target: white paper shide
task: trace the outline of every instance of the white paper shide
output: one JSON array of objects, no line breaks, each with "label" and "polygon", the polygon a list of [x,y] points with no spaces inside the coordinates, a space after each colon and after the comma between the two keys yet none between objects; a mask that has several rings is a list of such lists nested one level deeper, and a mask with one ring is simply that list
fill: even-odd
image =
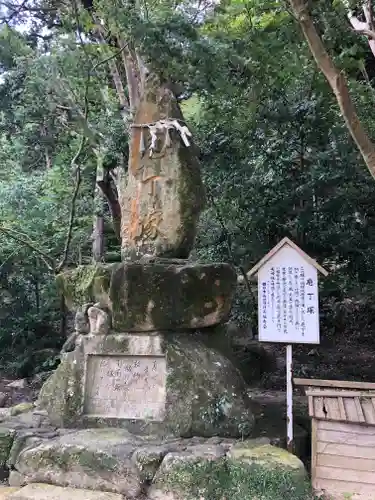
[{"label": "white paper shide", "polygon": [[259,319],[259,340],[265,342],[302,343],[319,344],[319,309],[317,268],[304,258],[299,251],[289,245],[285,244],[264,263],[258,270],[258,297]]}]

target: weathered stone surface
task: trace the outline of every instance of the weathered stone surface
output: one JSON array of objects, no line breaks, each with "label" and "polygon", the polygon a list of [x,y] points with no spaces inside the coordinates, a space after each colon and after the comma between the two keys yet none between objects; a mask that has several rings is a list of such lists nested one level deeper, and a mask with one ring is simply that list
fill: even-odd
[{"label": "weathered stone surface", "polygon": [[90,329],[90,334],[95,335],[105,335],[109,333],[110,327],[110,319],[108,313],[96,306],[94,306],[89,308],[87,314],[89,319]]},{"label": "weathered stone surface", "polygon": [[[241,437],[251,434],[254,423],[254,418],[244,382],[239,373],[227,359],[215,351],[210,350],[189,334],[176,335],[172,332],[168,334],[140,335],[83,336],[75,351],[64,355],[61,363],[55,372],[42,388],[37,405],[39,409],[46,409],[52,424],[61,427],[92,426],[120,426],[136,433],[163,436],[216,436]],[[97,370],[92,371],[93,377],[88,379],[89,389],[83,390],[85,364],[90,357],[91,361],[98,355]],[[140,384],[136,380],[144,377],[149,380],[140,393],[131,392],[125,382],[131,380],[135,388]],[[109,353],[111,358],[111,365],[105,359]],[[155,378],[152,374],[154,368],[159,377]],[[147,418],[147,412],[153,415],[153,419]],[[94,398],[104,400],[92,402]]]},{"label": "weathered stone surface", "polygon": [[192,500],[200,498],[234,499],[249,498],[271,500],[275,498],[289,498],[304,499],[311,498],[306,472],[301,461],[287,452],[269,445],[258,446],[252,441],[235,443],[225,458],[220,446],[214,446],[211,452],[200,454],[196,447],[189,452],[167,454],[155,476],[148,495],[151,500]]},{"label": "weathered stone surface", "polygon": [[6,402],[6,401],[8,398],[8,394],[1,392],[0,393],[0,408],[3,407]]},{"label": "weathered stone surface", "polygon": [[15,466],[16,470],[25,476],[27,483],[34,482],[46,482],[65,487],[86,488],[91,490],[106,491],[123,494],[130,498],[134,498],[140,493],[141,483],[138,470],[131,458],[137,446],[137,439],[122,429],[96,429],[77,431],[22,450],[17,459]]},{"label": "weathered stone surface", "polygon": [[22,402],[24,403],[20,403],[12,407],[10,412],[11,416],[16,416],[30,411],[34,409],[34,404],[31,402]]},{"label": "weathered stone surface", "polygon": [[11,408],[0,408],[0,422],[4,421],[5,420],[10,417]]},{"label": "weathered stone surface", "polygon": [[225,456],[225,449],[219,445],[202,445],[189,447],[184,451],[168,453],[163,460],[154,478],[153,483],[148,493],[149,500],[161,500],[165,498],[184,500],[183,492],[177,490],[173,491],[173,476],[177,470],[187,468],[192,468],[197,465],[200,466],[205,463],[223,460]]},{"label": "weathered stone surface", "polygon": [[89,500],[123,500],[123,497],[119,494],[96,491],[92,491],[85,489],[78,489],[66,487],[61,487],[40,483],[36,483],[34,484],[30,484],[22,488],[17,490],[7,497],[8,500]]},{"label": "weathered stone surface", "polygon": [[152,157],[147,149],[151,144],[151,134],[148,128],[140,125],[171,119],[184,120],[177,101],[171,90],[154,75],[149,75],[146,80],[142,98],[136,113],[130,144],[130,150],[128,172],[119,172],[119,201],[121,208],[121,224],[122,256],[123,260],[138,260],[142,255],[187,258],[193,246],[199,216],[204,207],[205,195],[200,173],[200,169],[193,145],[189,146],[184,145],[177,130],[169,132],[170,144],[167,144],[165,130],[155,130],[157,138]]},{"label": "weathered stone surface", "polygon": [[239,369],[246,383],[252,385],[261,380],[263,376],[277,372],[278,368],[277,361],[275,355],[269,351],[265,345],[256,340],[241,335],[240,329],[232,323],[216,325],[212,328],[206,329],[201,329],[199,333],[203,341],[207,347],[215,349],[230,359],[235,366]]},{"label": "weathered stone surface", "polygon": [[5,427],[0,427],[0,467],[4,467],[6,464],[7,459],[13,442],[14,436],[14,431]]},{"label": "weathered stone surface", "polygon": [[10,487],[22,487],[26,485],[26,479],[24,475],[15,470],[11,470],[9,474],[8,482]]},{"label": "weathered stone surface", "polygon": [[10,495],[15,492],[19,490],[19,488],[18,487],[14,487],[0,486],[0,500],[8,500],[11,498]]},{"label": "weathered stone surface", "polygon": [[112,318],[112,326],[115,331],[148,331],[168,329],[185,329],[207,327],[225,321],[229,314],[236,283],[236,276],[234,268],[228,264],[221,263],[213,264],[196,264],[178,261],[169,261],[165,259],[154,259],[156,260],[121,264],[82,266],[59,275],[58,280],[69,306],[78,308],[83,302],[92,301],[109,311]]},{"label": "weathered stone surface", "polygon": [[303,478],[306,478],[306,471],[303,463],[298,457],[288,452],[284,449],[267,444],[264,444],[260,446],[255,446],[251,439],[249,442],[245,441],[236,443],[229,451],[227,455],[230,460],[236,463],[245,463],[249,465],[256,465],[269,470],[279,469],[284,471],[290,471],[299,475]]},{"label": "weathered stone surface", "polygon": [[75,331],[80,334],[85,334],[89,333],[90,329],[90,327],[88,319],[87,312],[79,311],[77,311],[75,317]]},{"label": "weathered stone surface", "polygon": [[7,387],[20,389],[24,389],[26,387],[27,383],[26,379],[19,379],[7,384]]}]

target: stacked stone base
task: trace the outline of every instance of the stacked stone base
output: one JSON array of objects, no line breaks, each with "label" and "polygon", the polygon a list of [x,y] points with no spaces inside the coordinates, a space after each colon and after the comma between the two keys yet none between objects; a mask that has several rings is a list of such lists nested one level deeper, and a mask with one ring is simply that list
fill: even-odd
[{"label": "stacked stone base", "polygon": [[[243,491],[243,498],[259,498],[256,484],[263,484],[265,473],[274,477],[274,469],[290,473],[290,491],[294,491],[297,483],[305,486],[305,469],[298,458],[270,445],[284,443],[280,436],[285,434],[285,424],[280,420],[282,431],[260,441],[245,439],[254,436],[255,422],[254,407],[241,374],[225,354],[208,345],[207,335],[215,335],[215,326],[225,322],[229,313],[236,282],[236,272],[226,264],[204,265],[158,259],[130,263],[80,268],[61,276],[59,280],[68,303],[77,310],[75,330],[64,346],[59,367],[44,384],[35,405],[3,411],[0,433],[0,465],[10,470],[9,483],[18,486],[46,483],[60,487],[81,488],[113,495],[122,495],[123,499],[174,500],[196,500],[206,495],[208,483],[217,480],[221,485],[223,475],[229,490],[217,493],[218,500],[240,498],[232,492]],[[14,500],[31,500],[26,486],[24,495]],[[279,487],[288,494],[284,483]],[[238,489],[233,478],[239,478]]]},{"label": "stacked stone base", "polygon": [[[150,499],[169,498],[173,500],[189,500],[189,488],[194,488],[194,481],[202,481],[202,477],[194,473],[196,466],[200,471],[206,467],[210,474],[221,473],[228,467],[244,468],[255,465],[263,470],[270,467],[287,472],[297,473],[298,481],[305,481],[305,470],[299,459],[272,445],[283,444],[278,436],[246,440],[215,437],[208,438],[196,437],[186,439],[178,438],[165,440],[132,434],[128,430],[116,428],[74,429],[61,429],[52,426],[47,417],[30,404],[4,410],[0,430],[0,468],[9,470],[9,485],[22,487],[27,484],[46,483],[64,488],[81,488],[96,492],[104,492],[121,495],[126,499]],[[177,483],[182,469],[191,479],[184,485]],[[307,437],[296,428],[296,440]],[[247,478],[255,480],[253,471]],[[206,478],[208,483],[212,476]]]},{"label": "stacked stone base", "polygon": [[74,333],[64,346],[60,366],[42,388],[38,402],[39,408],[47,411],[50,421],[58,427],[119,427],[140,435],[156,436],[160,438],[201,436],[244,437],[250,435],[254,425],[254,416],[244,380],[238,370],[226,356],[204,343],[203,330],[216,334],[212,328],[227,320],[236,284],[236,273],[229,264],[201,264],[158,258],[118,264],[81,267],[60,276],[59,282],[68,304],[77,310]]}]

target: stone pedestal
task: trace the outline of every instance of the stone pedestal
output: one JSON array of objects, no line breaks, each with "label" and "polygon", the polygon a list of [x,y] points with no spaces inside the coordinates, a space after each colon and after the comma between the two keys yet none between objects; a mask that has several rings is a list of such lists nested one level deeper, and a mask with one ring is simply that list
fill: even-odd
[{"label": "stone pedestal", "polygon": [[243,381],[239,373],[227,359],[215,351],[209,349],[190,333],[170,332],[138,335],[134,334],[87,335],[78,337],[75,350],[65,354],[59,367],[43,387],[39,395],[38,406],[47,410],[52,424],[61,427],[120,427],[141,435],[147,434],[164,438],[170,436],[189,437],[194,435],[207,436],[217,435],[235,437],[249,434],[253,426],[253,417]]},{"label": "stone pedestal", "polygon": [[239,437],[250,435],[254,420],[245,384],[239,372],[225,355],[204,344],[202,330],[216,332],[210,327],[228,319],[236,281],[236,272],[227,264],[194,264],[179,260],[157,259],[111,265],[100,265],[80,268],[60,276],[59,280],[69,304],[79,309],[76,316],[76,330],[64,347],[60,366],[42,388],[37,406],[47,410],[51,424],[60,427],[73,427],[114,426],[128,429],[131,433],[162,437],[216,436]]},{"label": "stone pedestal", "polygon": [[102,265],[82,266],[58,276],[58,282],[70,309],[78,309],[84,305],[97,304],[99,308],[108,311],[111,317],[113,331],[151,331],[177,329],[193,329],[211,326],[225,321],[229,315],[237,278],[236,273],[232,266],[224,263],[205,264],[193,263],[182,260],[154,259],[147,259],[137,262]]}]

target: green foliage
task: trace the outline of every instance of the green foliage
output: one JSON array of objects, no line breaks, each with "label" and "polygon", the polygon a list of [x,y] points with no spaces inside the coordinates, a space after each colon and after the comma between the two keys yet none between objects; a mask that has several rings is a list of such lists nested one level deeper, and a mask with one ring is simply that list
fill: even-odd
[{"label": "green foliage", "polygon": [[[199,148],[210,203],[202,217],[195,255],[203,260],[228,260],[246,270],[284,236],[289,236],[332,272],[322,283],[324,328],[332,335],[345,328],[336,318],[348,298],[360,306],[366,319],[366,331],[371,329],[373,313],[369,302],[375,290],[375,184],[365,169],[349,136],[329,87],[315,65],[286,3],[267,0],[200,2],[144,1],[140,12],[133,2],[95,2],[95,9],[108,33],[120,32],[124,40],[135,43],[150,68],[179,85],[183,108]],[[106,169],[118,164],[119,156],[127,153],[128,139],[108,66],[98,62],[116,54],[112,45],[96,42],[94,18],[85,10],[76,11],[69,4],[38,12],[38,0],[31,12],[22,12],[0,28],[0,285],[0,349],[5,365],[16,359],[35,341],[42,350],[57,349],[63,340],[60,333],[61,307],[53,276],[45,262],[56,264],[63,256],[76,173],[71,163],[83,136],[85,144],[78,162],[82,175],[67,262],[69,266],[90,262],[92,216],[102,210],[94,202],[95,168],[100,161]],[[348,73],[350,88],[361,118],[375,138],[375,122],[373,118],[375,62],[366,40],[347,28],[344,2],[314,1],[314,18],[337,65]],[[241,324],[255,326],[254,299],[245,288],[238,290],[233,315]],[[41,331],[48,332],[49,343],[43,344]],[[28,352],[20,364],[26,367],[31,359]],[[28,30],[16,30],[28,18]],[[118,249],[112,242],[106,246],[109,251]],[[53,353],[45,362],[55,363]]]}]

